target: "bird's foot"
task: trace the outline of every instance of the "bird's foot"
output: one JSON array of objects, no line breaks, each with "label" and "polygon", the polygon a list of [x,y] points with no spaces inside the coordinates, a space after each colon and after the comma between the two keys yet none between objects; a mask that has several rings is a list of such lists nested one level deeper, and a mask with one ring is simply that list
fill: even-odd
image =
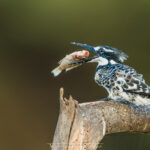
[{"label": "bird's foot", "polygon": [[118,100],[114,100],[116,101],[123,104],[134,106],[135,104],[131,101],[130,101],[123,99],[116,99]]}]

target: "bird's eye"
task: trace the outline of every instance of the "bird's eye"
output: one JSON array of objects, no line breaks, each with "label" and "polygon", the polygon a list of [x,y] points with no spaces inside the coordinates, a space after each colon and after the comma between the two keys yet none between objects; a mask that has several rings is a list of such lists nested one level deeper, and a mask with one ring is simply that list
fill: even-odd
[{"label": "bird's eye", "polygon": [[101,47],[100,50],[101,51],[105,50]]},{"label": "bird's eye", "polygon": [[104,54],[103,47],[101,50],[100,48],[99,54],[102,54],[100,55]]}]

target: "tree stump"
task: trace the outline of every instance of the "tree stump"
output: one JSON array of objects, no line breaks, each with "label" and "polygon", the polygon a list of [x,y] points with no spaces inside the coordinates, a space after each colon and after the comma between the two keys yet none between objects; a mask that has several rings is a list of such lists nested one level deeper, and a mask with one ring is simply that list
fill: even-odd
[{"label": "tree stump", "polygon": [[70,99],[63,98],[64,91],[61,87],[60,92],[60,110],[59,117],[56,128],[52,145],[52,150],[96,150],[99,144],[105,135],[118,132],[131,132],[150,133],[150,106],[137,106],[132,103],[127,102],[122,100],[118,101],[110,100],[102,100],[94,102],[82,103],[80,104],[70,96]]}]

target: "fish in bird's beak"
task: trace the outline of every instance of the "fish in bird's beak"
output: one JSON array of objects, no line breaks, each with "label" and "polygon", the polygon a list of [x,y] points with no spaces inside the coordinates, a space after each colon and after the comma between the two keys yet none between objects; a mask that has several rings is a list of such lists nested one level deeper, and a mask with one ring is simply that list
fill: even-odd
[{"label": "fish in bird's beak", "polygon": [[[84,62],[79,60],[83,60],[86,59],[89,55],[89,51],[85,50],[81,50],[83,51],[76,51],[72,53],[67,55],[62,59],[59,61],[59,66],[52,70],[52,74],[55,76],[57,76],[64,70],[68,71],[76,67],[77,67],[83,63]],[[79,61],[81,62],[78,62]]]},{"label": "fish in bird's beak", "polygon": [[77,51],[74,52],[70,54],[65,56],[60,62],[59,60],[59,66],[52,70],[52,74],[55,76],[57,76],[64,70],[68,71],[81,65],[84,63],[91,62],[97,62],[95,61],[97,57],[98,59],[98,56],[90,57],[92,58],[88,57],[89,55],[89,51],[86,51],[88,50],[92,51],[92,52],[97,53],[96,49],[94,49],[96,48],[85,44],[76,43],[74,42],[71,44],[77,45],[75,46],[79,46],[83,48],[87,49],[87,50]]}]

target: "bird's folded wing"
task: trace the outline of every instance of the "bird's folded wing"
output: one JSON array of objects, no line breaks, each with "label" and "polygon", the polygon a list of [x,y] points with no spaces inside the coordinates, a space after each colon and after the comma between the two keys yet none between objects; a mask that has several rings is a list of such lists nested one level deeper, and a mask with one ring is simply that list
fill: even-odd
[{"label": "bird's folded wing", "polygon": [[120,71],[116,72],[116,75],[119,77],[120,81],[122,77],[122,87],[125,92],[137,94],[143,96],[141,95],[146,96],[150,96],[150,87],[147,85],[142,77],[142,75],[137,73],[138,72],[132,72],[135,70],[129,70],[128,73],[123,72],[125,71]]}]

